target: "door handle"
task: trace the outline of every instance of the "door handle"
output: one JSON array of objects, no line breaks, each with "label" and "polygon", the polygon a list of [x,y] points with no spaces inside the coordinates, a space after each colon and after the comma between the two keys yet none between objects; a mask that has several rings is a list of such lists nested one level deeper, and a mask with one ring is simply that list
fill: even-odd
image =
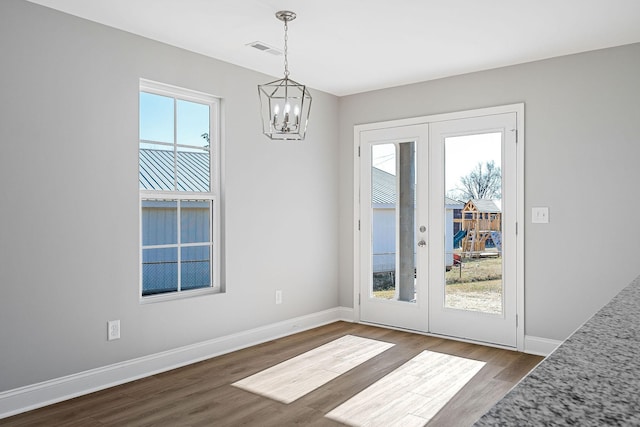
[{"label": "door handle", "polygon": [[418,243],[419,248],[420,247],[424,247],[426,246],[426,242],[424,240],[420,240]]}]

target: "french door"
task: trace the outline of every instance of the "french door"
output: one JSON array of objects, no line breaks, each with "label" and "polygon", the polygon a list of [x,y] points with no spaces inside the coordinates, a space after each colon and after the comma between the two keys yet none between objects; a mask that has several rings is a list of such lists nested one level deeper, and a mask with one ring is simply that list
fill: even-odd
[{"label": "french door", "polygon": [[518,239],[517,232],[519,174],[517,148],[517,112],[495,112],[489,109],[464,116],[434,116],[420,123],[398,122],[357,129],[356,138],[359,145],[359,282],[357,286],[361,321],[516,348],[517,340]]},{"label": "french door", "polygon": [[428,125],[421,124],[361,132],[360,139],[361,177],[361,212],[360,219],[362,288],[360,294],[360,317],[363,321],[422,331],[428,331],[428,306],[427,289],[429,248],[424,240],[428,223],[428,174],[425,166],[428,159]]}]

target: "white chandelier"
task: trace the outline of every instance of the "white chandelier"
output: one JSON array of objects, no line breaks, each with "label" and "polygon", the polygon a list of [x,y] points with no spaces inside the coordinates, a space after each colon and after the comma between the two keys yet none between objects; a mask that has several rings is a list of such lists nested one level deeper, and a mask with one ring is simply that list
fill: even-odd
[{"label": "white chandelier", "polygon": [[289,11],[280,11],[276,13],[276,18],[284,22],[284,78],[258,86],[263,128],[263,133],[273,140],[304,140],[306,132],[312,98],[306,86],[289,79],[288,60],[288,23],[296,18],[296,13]]}]

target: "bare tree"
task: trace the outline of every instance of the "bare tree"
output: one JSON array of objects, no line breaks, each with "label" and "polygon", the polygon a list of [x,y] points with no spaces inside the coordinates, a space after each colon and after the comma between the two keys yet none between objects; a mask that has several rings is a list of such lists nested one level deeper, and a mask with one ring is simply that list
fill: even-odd
[{"label": "bare tree", "polygon": [[476,199],[497,199],[501,198],[501,168],[495,165],[494,161],[488,161],[483,164],[479,162],[476,167],[465,176],[461,177],[460,181],[462,188],[458,187],[456,197],[461,200]]}]

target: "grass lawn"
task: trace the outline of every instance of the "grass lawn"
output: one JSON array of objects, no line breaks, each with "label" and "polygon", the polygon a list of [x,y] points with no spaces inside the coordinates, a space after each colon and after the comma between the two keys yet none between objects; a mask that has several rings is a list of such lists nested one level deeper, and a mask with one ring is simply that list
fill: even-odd
[{"label": "grass lawn", "polygon": [[502,273],[502,257],[489,257],[485,258],[479,258],[463,259],[461,266],[453,266],[450,271],[445,273],[445,278],[447,285],[492,281],[501,279]]},{"label": "grass lawn", "polygon": [[446,294],[457,293],[479,292],[486,293],[501,293],[502,289],[502,281],[498,279],[499,280],[492,280],[480,282],[472,282],[451,284],[446,286]]},{"label": "grass lawn", "polygon": [[[461,294],[473,292],[490,293],[501,293],[502,287],[502,281],[498,279],[499,280],[494,280],[479,282],[456,283],[456,284],[447,285],[446,290],[447,294]],[[389,299],[393,299],[395,295],[395,289],[387,289],[389,290],[376,291],[373,293],[376,298]]]},{"label": "grass lawn", "polygon": [[393,299],[395,296],[395,289],[386,289],[388,290],[374,291],[373,293],[374,297],[384,299]]},{"label": "grass lawn", "polygon": [[[447,307],[466,309],[495,313],[501,312],[502,280],[502,259],[498,257],[463,259],[462,268],[455,266],[449,271],[445,273],[446,286],[445,290],[446,296],[446,303]],[[374,297],[382,299],[393,299],[395,295],[395,289],[374,291]]]}]

